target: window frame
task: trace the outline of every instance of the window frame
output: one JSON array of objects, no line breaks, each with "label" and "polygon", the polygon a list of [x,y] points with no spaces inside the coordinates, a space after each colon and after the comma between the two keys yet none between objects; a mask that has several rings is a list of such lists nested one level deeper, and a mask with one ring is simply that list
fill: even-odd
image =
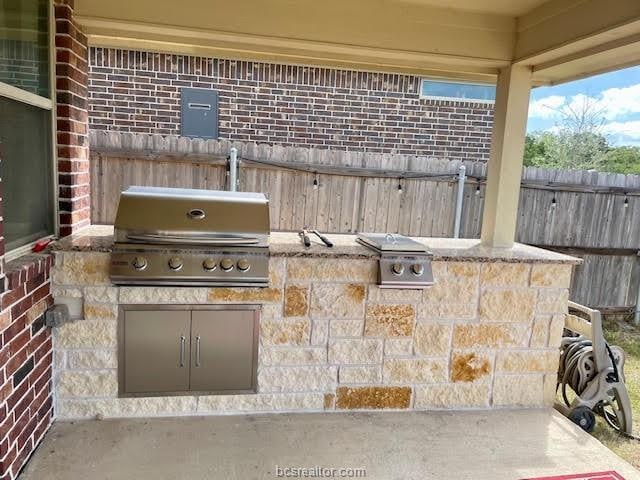
[{"label": "window frame", "polygon": [[57,162],[57,128],[56,99],[56,67],[55,34],[56,27],[55,16],[55,10],[53,0],[48,0],[49,16],[48,20],[49,28],[48,34],[49,56],[49,86],[50,98],[44,97],[0,81],[0,96],[6,98],[50,112],[51,144],[51,164],[52,197],[53,233],[42,237],[6,252],[2,258],[7,262],[13,260],[31,252],[34,245],[41,241],[59,237],[59,229],[60,225],[59,216],[58,194],[59,188]]},{"label": "window frame", "polygon": [[433,77],[424,77],[421,79],[420,86],[419,95],[421,99],[438,100],[444,101],[463,102],[470,103],[495,104],[495,100],[453,97],[449,97],[432,95],[424,95],[424,82],[435,82],[466,85],[485,86],[496,86],[495,83],[489,82],[475,81]]}]

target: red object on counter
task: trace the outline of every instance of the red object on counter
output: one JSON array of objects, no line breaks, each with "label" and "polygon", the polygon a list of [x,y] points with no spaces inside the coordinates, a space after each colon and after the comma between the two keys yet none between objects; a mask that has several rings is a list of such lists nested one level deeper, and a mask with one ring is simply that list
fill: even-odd
[{"label": "red object on counter", "polygon": [[32,250],[33,253],[37,253],[42,251],[51,243],[51,239],[47,239],[38,242],[33,245]]}]

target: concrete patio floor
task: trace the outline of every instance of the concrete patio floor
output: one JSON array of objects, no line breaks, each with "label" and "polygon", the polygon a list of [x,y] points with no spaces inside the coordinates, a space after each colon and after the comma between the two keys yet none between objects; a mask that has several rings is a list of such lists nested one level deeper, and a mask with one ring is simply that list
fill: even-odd
[{"label": "concrete patio floor", "polygon": [[269,479],[278,478],[277,467],[342,467],[365,468],[367,479],[395,480],[428,479],[511,480],[544,476],[615,470],[627,480],[640,479],[640,473],[601,444],[553,410],[505,410],[492,412],[370,413],[332,413],[191,417],[63,422],[56,422],[21,476],[19,480],[104,480],[145,479],[160,480]]}]

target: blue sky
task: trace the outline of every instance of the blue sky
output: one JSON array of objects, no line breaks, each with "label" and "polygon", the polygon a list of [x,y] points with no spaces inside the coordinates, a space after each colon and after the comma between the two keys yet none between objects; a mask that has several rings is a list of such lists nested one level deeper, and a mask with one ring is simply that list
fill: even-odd
[{"label": "blue sky", "polygon": [[528,132],[551,130],[558,125],[560,115],[557,110],[583,105],[587,103],[594,106],[602,117],[601,131],[613,145],[640,145],[640,67],[633,67],[627,69],[551,87],[539,87],[532,90],[531,101],[529,109]]}]

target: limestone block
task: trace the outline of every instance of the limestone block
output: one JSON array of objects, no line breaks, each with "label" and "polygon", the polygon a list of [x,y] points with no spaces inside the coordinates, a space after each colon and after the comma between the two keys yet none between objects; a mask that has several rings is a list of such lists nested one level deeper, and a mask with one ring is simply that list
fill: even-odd
[{"label": "limestone block", "polygon": [[363,317],[364,305],[365,289],[364,285],[358,284],[314,284],[312,289],[311,314],[316,318],[349,318],[354,319]]},{"label": "limestone block", "polygon": [[284,284],[286,273],[286,258],[270,257],[269,260],[269,287],[274,288],[282,288]]},{"label": "limestone block", "polygon": [[119,290],[117,287],[101,286],[90,286],[83,289],[85,301],[88,302],[107,303],[111,303],[115,304],[119,302],[118,301]]},{"label": "limestone block", "polygon": [[56,415],[58,419],[70,420],[73,419],[92,419],[98,416],[106,418],[115,418],[121,416],[119,410],[119,399],[113,398],[107,399],[84,399],[80,400],[70,399],[59,399],[56,403]]},{"label": "limestone block", "polygon": [[340,387],[336,389],[335,409],[406,409],[410,407],[412,391],[410,387]]},{"label": "limestone block", "polygon": [[213,303],[217,302],[240,303],[277,303],[282,301],[282,290],[278,288],[274,288],[270,287],[266,288],[237,287],[229,288],[216,287],[209,290],[208,301]]},{"label": "limestone block", "polygon": [[[476,275],[447,276],[437,279],[435,284],[423,291],[423,302],[430,304],[441,304],[466,300],[466,303],[471,303],[477,298],[479,290],[479,278],[477,274],[478,268],[471,270],[476,272]],[[468,266],[475,265],[470,263]]]},{"label": "limestone block", "polygon": [[490,322],[529,322],[532,320],[536,302],[536,291],[528,289],[503,289],[499,290],[485,290],[481,293],[480,302],[480,317],[481,321]]},{"label": "limestone block", "polygon": [[120,287],[120,303],[125,304],[197,304],[206,303],[208,290],[204,288],[157,287]]},{"label": "limestone block", "polygon": [[260,306],[261,310],[261,319],[278,319],[282,318],[283,314],[282,304],[264,304]]},{"label": "limestone block", "polygon": [[447,265],[447,274],[460,277],[466,277],[470,278],[477,277],[479,273],[481,264],[472,262],[449,262]]},{"label": "limestone block", "polygon": [[368,302],[391,303],[399,304],[404,303],[409,303],[413,304],[421,302],[423,294],[422,290],[404,289],[389,289],[381,288],[376,285],[369,285],[368,290]]},{"label": "limestone block", "polygon": [[281,394],[276,394],[222,395],[212,396],[199,396],[197,409],[198,413],[217,412],[250,412],[273,411],[318,410],[324,409],[324,394],[320,393],[313,393]]},{"label": "limestone block", "polygon": [[68,298],[81,298],[84,296],[83,289],[78,287],[70,287],[64,286],[56,285],[52,287],[52,294],[55,299],[63,297]]},{"label": "limestone block", "polygon": [[312,321],[311,341],[311,345],[316,346],[326,346],[328,341],[329,333],[329,319],[316,319]]},{"label": "limestone block", "polygon": [[167,416],[170,415],[176,416],[196,412],[197,404],[197,397],[189,396],[176,396],[174,397],[154,397],[124,398],[118,399],[118,416],[123,417]]},{"label": "limestone block", "polygon": [[492,357],[486,353],[463,351],[455,351],[452,356],[451,377],[451,382],[474,382],[478,381],[483,382],[489,380],[492,372]]},{"label": "limestone block", "polygon": [[258,386],[260,393],[279,392],[302,392],[317,391],[324,392],[333,389],[337,381],[337,367],[333,366],[302,366],[298,367],[263,367],[258,370]]},{"label": "limestone block", "polygon": [[289,258],[287,264],[287,277],[289,281],[345,282],[370,283],[375,283],[377,279],[377,270],[378,266],[376,260],[357,260],[351,259],[346,261],[339,259],[292,258]]},{"label": "limestone block", "polygon": [[54,360],[54,366],[56,370],[61,370],[66,368],[66,351],[64,350],[54,350],[53,354]]},{"label": "limestone block", "polygon": [[559,350],[554,349],[550,350],[523,350],[505,351],[499,352],[497,359],[496,371],[504,373],[557,373],[559,365]]},{"label": "limestone block", "polygon": [[492,347],[519,346],[523,347],[529,345],[530,331],[530,327],[525,324],[458,324],[454,326],[453,337],[453,348],[485,348]]},{"label": "limestone block", "polygon": [[378,364],[382,361],[383,351],[383,344],[382,340],[374,339],[330,339],[328,349],[328,357],[329,363],[336,364]]},{"label": "limestone block", "polygon": [[84,304],[84,316],[83,314],[85,320],[116,320],[118,317],[118,304],[101,303],[97,303],[85,301]]},{"label": "limestone block", "polygon": [[493,263],[486,263],[482,265],[480,279],[482,286],[501,286],[506,287],[527,286],[531,267],[527,264],[521,263],[516,263],[497,262]]},{"label": "limestone block", "polygon": [[70,348],[115,348],[117,345],[117,322],[113,321],[89,320],[82,320],[74,322],[67,323],[59,327],[55,330],[56,336],[56,348],[61,348],[65,349]]},{"label": "limestone block", "polygon": [[536,310],[539,313],[564,314],[568,313],[568,289],[539,289],[538,300]]},{"label": "limestone block", "polygon": [[450,350],[450,346],[452,327],[451,325],[431,324],[417,323],[414,338],[414,350],[417,355],[434,356],[442,356],[447,355]]},{"label": "limestone block", "polygon": [[328,394],[324,394],[324,410],[333,410],[335,405],[335,394],[331,393],[326,393]]},{"label": "limestone block", "polygon": [[535,348],[543,348],[547,346],[548,342],[549,328],[551,317],[546,315],[539,315],[534,318],[532,329],[531,339],[530,343],[530,347]]},{"label": "limestone block", "polygon": [[551,319],[549,331],[549,338],[548,345],[549,347],[558,348],[560,347],[561,341],[563,334],[565,322],[565,314],[557,314],[559,315],[554,315]]},{"label": "limestone block", "polygon": [[432,264],[432,272],[435,280],[437,281],[441,278],[446,276],[447,274],[447,262],[441,261],[433,261]]},{"label": "limestone block", "polygon": [[75,371],[65,370],[60,372],[58,377],[57,388],[58,395],[63,398],[67,397],[105,397],[117,395],[118,388],[116,370],[109,370]]},{"label": "limestone block", "polygon": [[292,285],[288,285],[285,289],[284,306],[284,317],[296,317],[305,316],[308,314],[309,304],[309,286]]},{"label": "limestone block", "polygon": [[338,379],[340,384],[376,384],[380,383],[382,378],[380,365],[360,365],[358,366],[339,366],[339,375]]},{"label": "limestone block", "polygon": [[289,320],[285,321],[271,320],[264,320],[260,322],[260,336],[262,345],[307,345],[309,342],[309,337],[310,323],[308,319],[300,319],[298,320]]},{"label": "limestone block", "polygon": [[447,359],[414,359],[389,358],[384,360],[383,369],[383,383],[388,384],[436,383],[447,381]]},{"label": "limestone block", "polygon": [[518,406],[533,407],[542,406],[543,402],[543,375],[496,375],[494,380],[493,397],[493,406]]},{"label": "limestone block", "polygon": [[415,387],[415,399],[414,408],[419,409],[442,409],[465,408],[485,408],[489,406],[490,396],[490,385],[483,383],[478,384],[474,383],[454,383],[456,384],[436,385],[424,385]]},{"label": "limestone block", "polygon": [[412,336],[413,334],[415,318],[415,309],[413,305],[399,304],[368,304],[366,308],[365,317],[365,327],[364,332],[365,336],[401,337]]},{"label": "limestone block", "polygon": [[271,347],[265,347],[260,350],[260,365],[269,366],[281,366],[310,365],[325,364],[327,361],[327,352],[326,348],[315,348]]},{"label": "limestone block", "polygon": [[552,407],[556,398],[557,374],[545,374],[543,382],[543,404],[548,407]]},{"label": "limestone block", "polygon": [[531,272],[531,286],[540,287],[546,287],[569,288],[571,280],[572,269],[572,265],[560,264],[539,264],[533,266]]},{"label": "limestone block", "polygon": [[98,350],[69,350],[67,354],[69,367],[73,369],[110,369],[117,368],[117,351],[114,349],[100,349]]},{"label": "limestone block", "polygon": [[330,321],[329,333],[330,337],[358,337],[362,336],[364,325],[364,320],[362,319],[354,320],[334,319]]},{"label": "limestone block", "polygon": [[94,252],[64,252],[61,263],[56,255],[56,264],[53,269],[52,274],[52,280],[54,284],[62,286],[70,285],[110,285],[109,273],[110,259],[110,253]]},{"label": "limestone block", "polygon": [[411,338],[386,338],[384,346],[384,356],[407,356],[413,354],[413,344],[414,340]]},{"label": "limestone block", "polygon": [[458,301],[447,302],[438,304],[424,303],[417,305],[417,318],[421,321],[425,322],[450,323],[457,320],[475,320],[478,316],[478,305],[477,300],[473,303],[459,303],[465,299],[458,299]]}]

